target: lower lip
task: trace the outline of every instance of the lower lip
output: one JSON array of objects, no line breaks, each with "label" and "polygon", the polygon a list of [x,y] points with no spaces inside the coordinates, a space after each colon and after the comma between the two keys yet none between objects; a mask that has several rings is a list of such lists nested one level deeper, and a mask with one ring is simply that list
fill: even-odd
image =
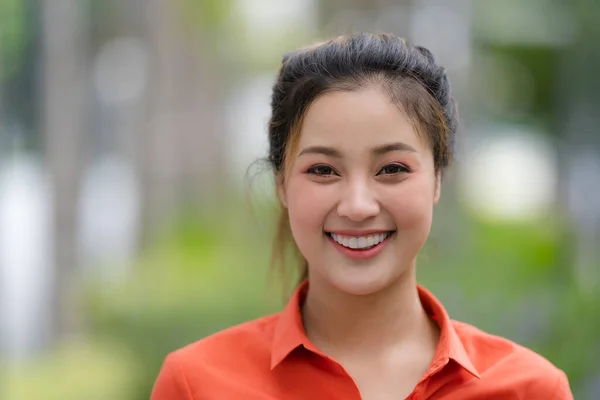
[{"label": "lower lip", "polygon": [[376,256],[382,251],[389,241],[394,235],[394,232],[381,242],[375,246],[371,248],[365,250],[357,249],[352,249],[344,246],[338,243],[330,236],[328,234],[326,235],[333,245],[345,256],[349,258],[359,260],[368,259],[372,258]]}]

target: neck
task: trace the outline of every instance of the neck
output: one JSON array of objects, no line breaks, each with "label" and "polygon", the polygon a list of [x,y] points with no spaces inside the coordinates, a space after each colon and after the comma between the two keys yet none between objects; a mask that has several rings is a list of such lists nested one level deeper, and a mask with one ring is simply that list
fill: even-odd
[{"label": "neck", "polygon": [[342,292],[333,288],[321,279],[311,279],[303,311],[304,324],[307,335],[316,346],[326,353],[333,355],[351,352],[356,355],[362,353],[366,356],[377,354],[384,354],[393,348],[404,347],[404,345],[435,346],[438,334],[437,325],[431,321],[421,305],[417,289],[414,268],[410,268],[406,273],[390,286],[374,294],[357,296]]}]

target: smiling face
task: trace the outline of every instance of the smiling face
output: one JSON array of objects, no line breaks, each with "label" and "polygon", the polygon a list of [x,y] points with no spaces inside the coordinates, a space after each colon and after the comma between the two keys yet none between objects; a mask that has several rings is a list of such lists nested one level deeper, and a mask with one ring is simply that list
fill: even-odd
[{"label": "smiling face", "polygon": [[280,198],[287,209],[292,233],[298,248],[308,263],[311,281],[319,280],[344,292],[355,294],[370,294],[385,288],[397,281],[408,270],[414,268],[416,256],[426,241],[431,227],[433,208],[439,197],[439,180],[434,167],[433,155],[426,137],[417,133],[409,120],[377,85],[356,91],[327,93],[314,101],[304,117],[298,143],[291,155],[292,159],[283,184],[279,186]]}]

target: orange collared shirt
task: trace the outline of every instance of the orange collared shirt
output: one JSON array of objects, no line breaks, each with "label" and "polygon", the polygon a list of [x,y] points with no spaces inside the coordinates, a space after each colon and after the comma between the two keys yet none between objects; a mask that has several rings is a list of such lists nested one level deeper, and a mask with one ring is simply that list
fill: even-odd
[{"label": "orange collared shirt", "polygon": [[[301,320],[301,305],[307,291],[307,282],[300,285],[282,312],[233,327],[210,336],[167,355],[154,387],[150,400],[245,400],[340,399],[347,400],[360,399],[360,394],[354,381],[339,364],[319,351],[306,336]],[[536,400],[573,400],[566,375],[543,357],[506,339],[491,335],[467,324],[451,320],[441,303],[427,290],[419,286],[419,296],[425,309],[440,328],[440,337],[435,355],[428,369],[407,399],[414,400],[472,400],[476,399],[499,400],[519,399]]]}]

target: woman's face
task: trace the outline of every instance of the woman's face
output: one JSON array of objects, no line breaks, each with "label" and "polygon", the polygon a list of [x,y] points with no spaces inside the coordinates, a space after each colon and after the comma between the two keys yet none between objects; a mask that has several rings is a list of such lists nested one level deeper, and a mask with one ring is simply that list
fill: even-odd
[{"label": "woman's face", "polygon": [[308,262],[311,280],[318,279],[344,292],[355,294],[370,294],[385,288],[397,280],[407,270],[414,267],[417,254],[423,246],[430,231],[433,208],[439,197],[439,181],[435,172],[432,152],[425,138],[418,135],[407,118],[391,101],[379,87],[373,86],[359,91],[329,93],[319,98],[310,106],[304,119],[297,148],[283,186],[279,188],[281,198],[288,211],[292,233],[299,250]]}]

